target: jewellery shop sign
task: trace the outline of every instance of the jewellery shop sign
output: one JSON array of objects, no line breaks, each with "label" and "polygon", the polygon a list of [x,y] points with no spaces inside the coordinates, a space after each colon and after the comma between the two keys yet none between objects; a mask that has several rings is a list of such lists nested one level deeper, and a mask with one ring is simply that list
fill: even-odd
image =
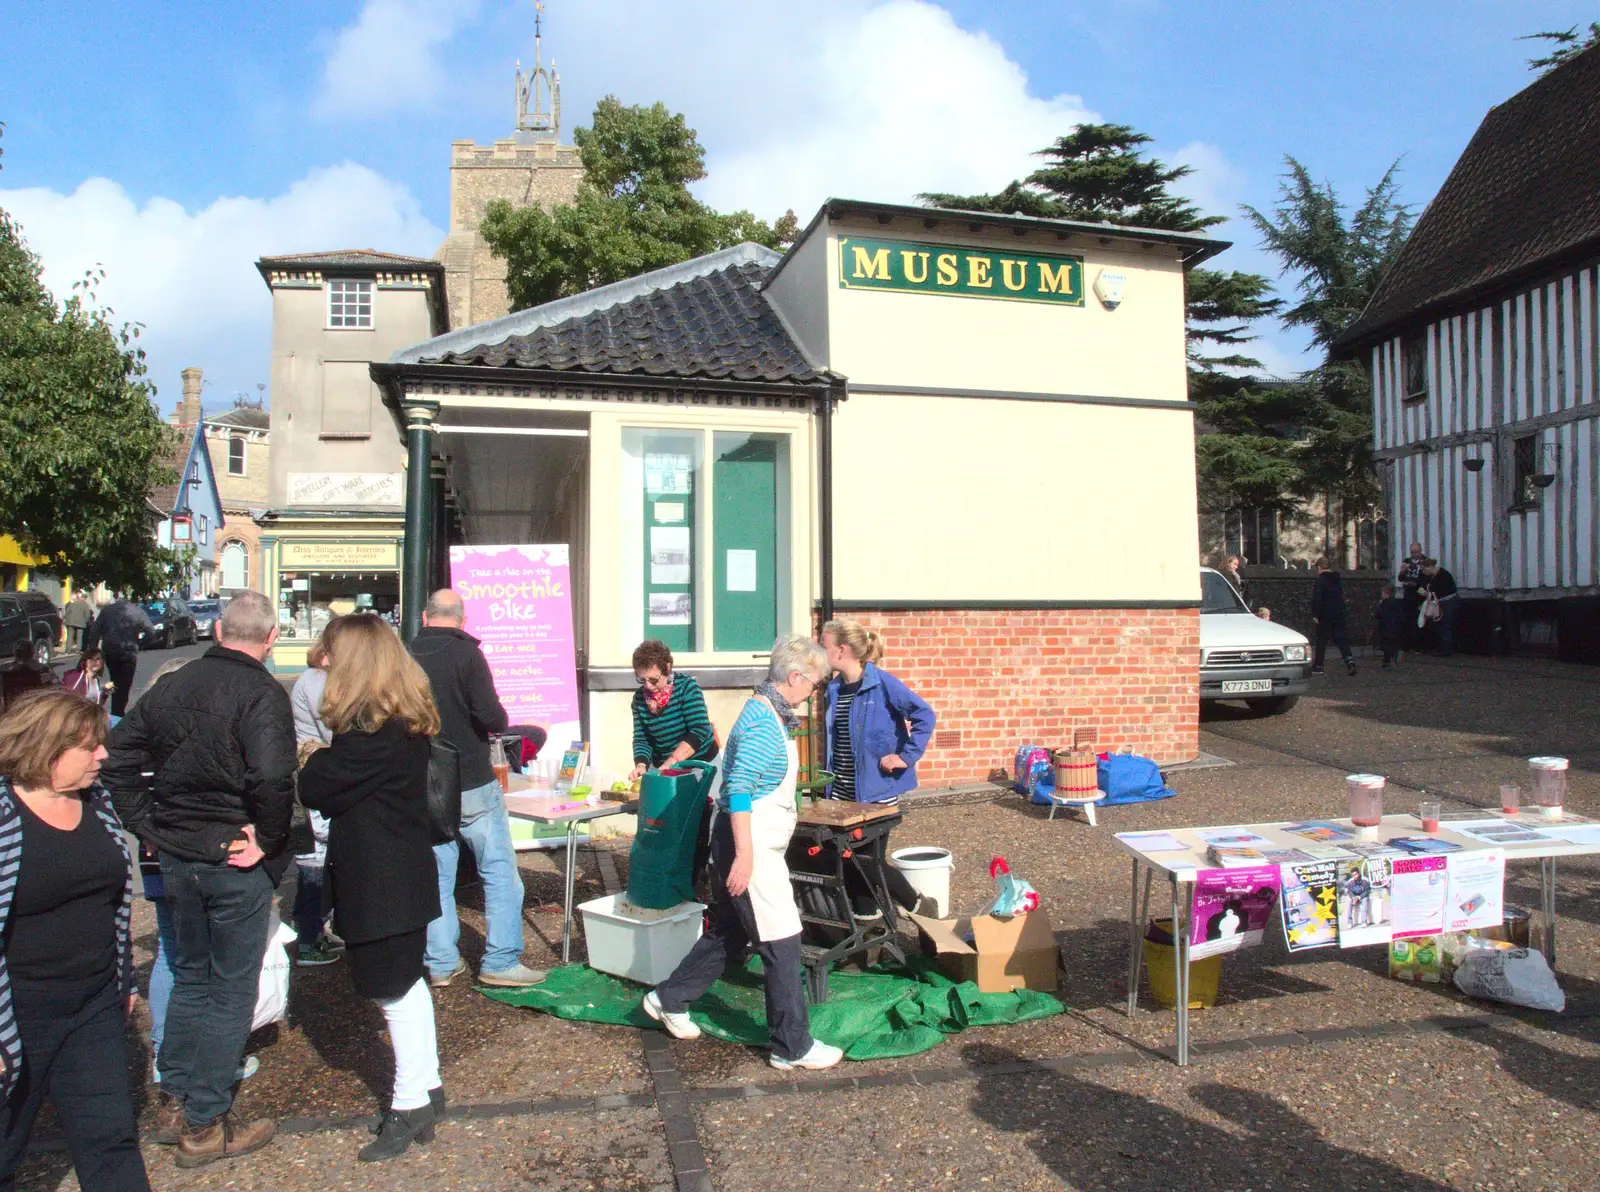
[{"label": "jewellery shop sign", "polygon": [[1084,260],[1075,256],[992,251],[906,241],[840,237],[839,285],[847,289],[866,289],[1084,306]]}]

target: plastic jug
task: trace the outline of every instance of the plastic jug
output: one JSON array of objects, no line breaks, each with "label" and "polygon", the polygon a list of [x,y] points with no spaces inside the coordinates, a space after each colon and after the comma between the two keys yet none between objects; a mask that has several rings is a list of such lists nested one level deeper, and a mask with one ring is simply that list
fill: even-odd
[{"label": "plastic jug", "polygon": [[665,910],[692,899],[694,856],[707,800],[717,768],[709,763],[690,761],[673,770],[645,773],[640,786],[637,832],[630,852],[627,900],[639,908]]}]

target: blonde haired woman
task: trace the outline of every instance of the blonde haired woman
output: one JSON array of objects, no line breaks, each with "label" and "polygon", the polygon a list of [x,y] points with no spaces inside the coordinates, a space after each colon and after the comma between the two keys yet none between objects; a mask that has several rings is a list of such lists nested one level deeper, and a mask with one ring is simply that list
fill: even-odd
[{"label": "blonde haired woman", "polygon": [[330,745],[311,754],[300,774],[300,800],[330,818],[325,872],[339,932],[346,939],[346,962],[357,992],[376,1001],[385,1014],[395,1053],[396,1070],[391,1107],[382,1118],[378,1138],[359,1153],[361,1161],[385,1160],[401,1154],[413,1141],[430,1142],[444,1098],[439,1076],[433,1003],[423,967],[427,925],[441,913],[426,805],[429,740],[441,727],[427,678],[401,644],[393,629],[377,617],[362,615],[344,620],[331,659],[320,711],[331,736]]}]

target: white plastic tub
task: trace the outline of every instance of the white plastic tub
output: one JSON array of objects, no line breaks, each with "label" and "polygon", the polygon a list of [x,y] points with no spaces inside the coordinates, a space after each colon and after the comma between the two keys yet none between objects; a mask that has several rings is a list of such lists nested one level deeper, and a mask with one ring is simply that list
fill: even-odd
[{"label": "white plastic tub", "polygon": [[949,912],[949,889],[953,858],[949,850],[932,846],[913,846],[895,850],[890,854],[890,864],[902,872],[911,886],[920,894],[932,898],[937,904],[936,918],[946,918]]},{"label": "white plastic tub", "polygon": [[637,916],[620,912],[617,905],[624,900],[615,894],[580,904],[590,968],[651,986],[666,980],[702,935],[704,905],[690,900],[666,911],[646,911]]}]

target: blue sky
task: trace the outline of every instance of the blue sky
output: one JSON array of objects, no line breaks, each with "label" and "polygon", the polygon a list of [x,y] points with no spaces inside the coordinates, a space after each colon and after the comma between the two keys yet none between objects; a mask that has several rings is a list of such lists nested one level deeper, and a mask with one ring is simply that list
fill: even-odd
[{"label": "blue sky", "polygon": [[[749,0],[661,5],[622,0],[548,0],[545,47],[562,74],[564,141],[608,91],[631,103],[661,100],[686,114],[708,151],[707,201],[774,217],[792,206],[804,221],[828,193],[899,202],[922,190],[992,190],[1030,169],[1028,153],[1087,118],[1126,122],[1152,134],[1162,157],[1195,165],[1190,194],[1219,215],[1273,203],[1286,152],[1353,199],[1399,157],[1403,197],[1421,206],[1435,191],[1486,110],[1532,81],[1518,35],[1600,19],[1597,0],[1209,3],[1157,0],[1024,2],[819,0],[804,6]],[[261,254],[351,246],[432,255],[448,222],[448,153],[452,139],[492,140],[511,131],[513,61],[533,57],[532,4],[526,0],[374,0],[288,5],[0,0],[1,205],[20,218],[58,292],[97,262],[110,274],[100,293],[122,317],[140,321],[164,407],[176,398],[178,369],[194,363],[207,370],[210,405],[266,380],[270,306],[251,264]],[[1263,327],[1262,358],[1279,371],[1304,366],[1303,337]],[[1238,243],[1218,265],[1274,271],[1239,220],[1218,231]]]}]

